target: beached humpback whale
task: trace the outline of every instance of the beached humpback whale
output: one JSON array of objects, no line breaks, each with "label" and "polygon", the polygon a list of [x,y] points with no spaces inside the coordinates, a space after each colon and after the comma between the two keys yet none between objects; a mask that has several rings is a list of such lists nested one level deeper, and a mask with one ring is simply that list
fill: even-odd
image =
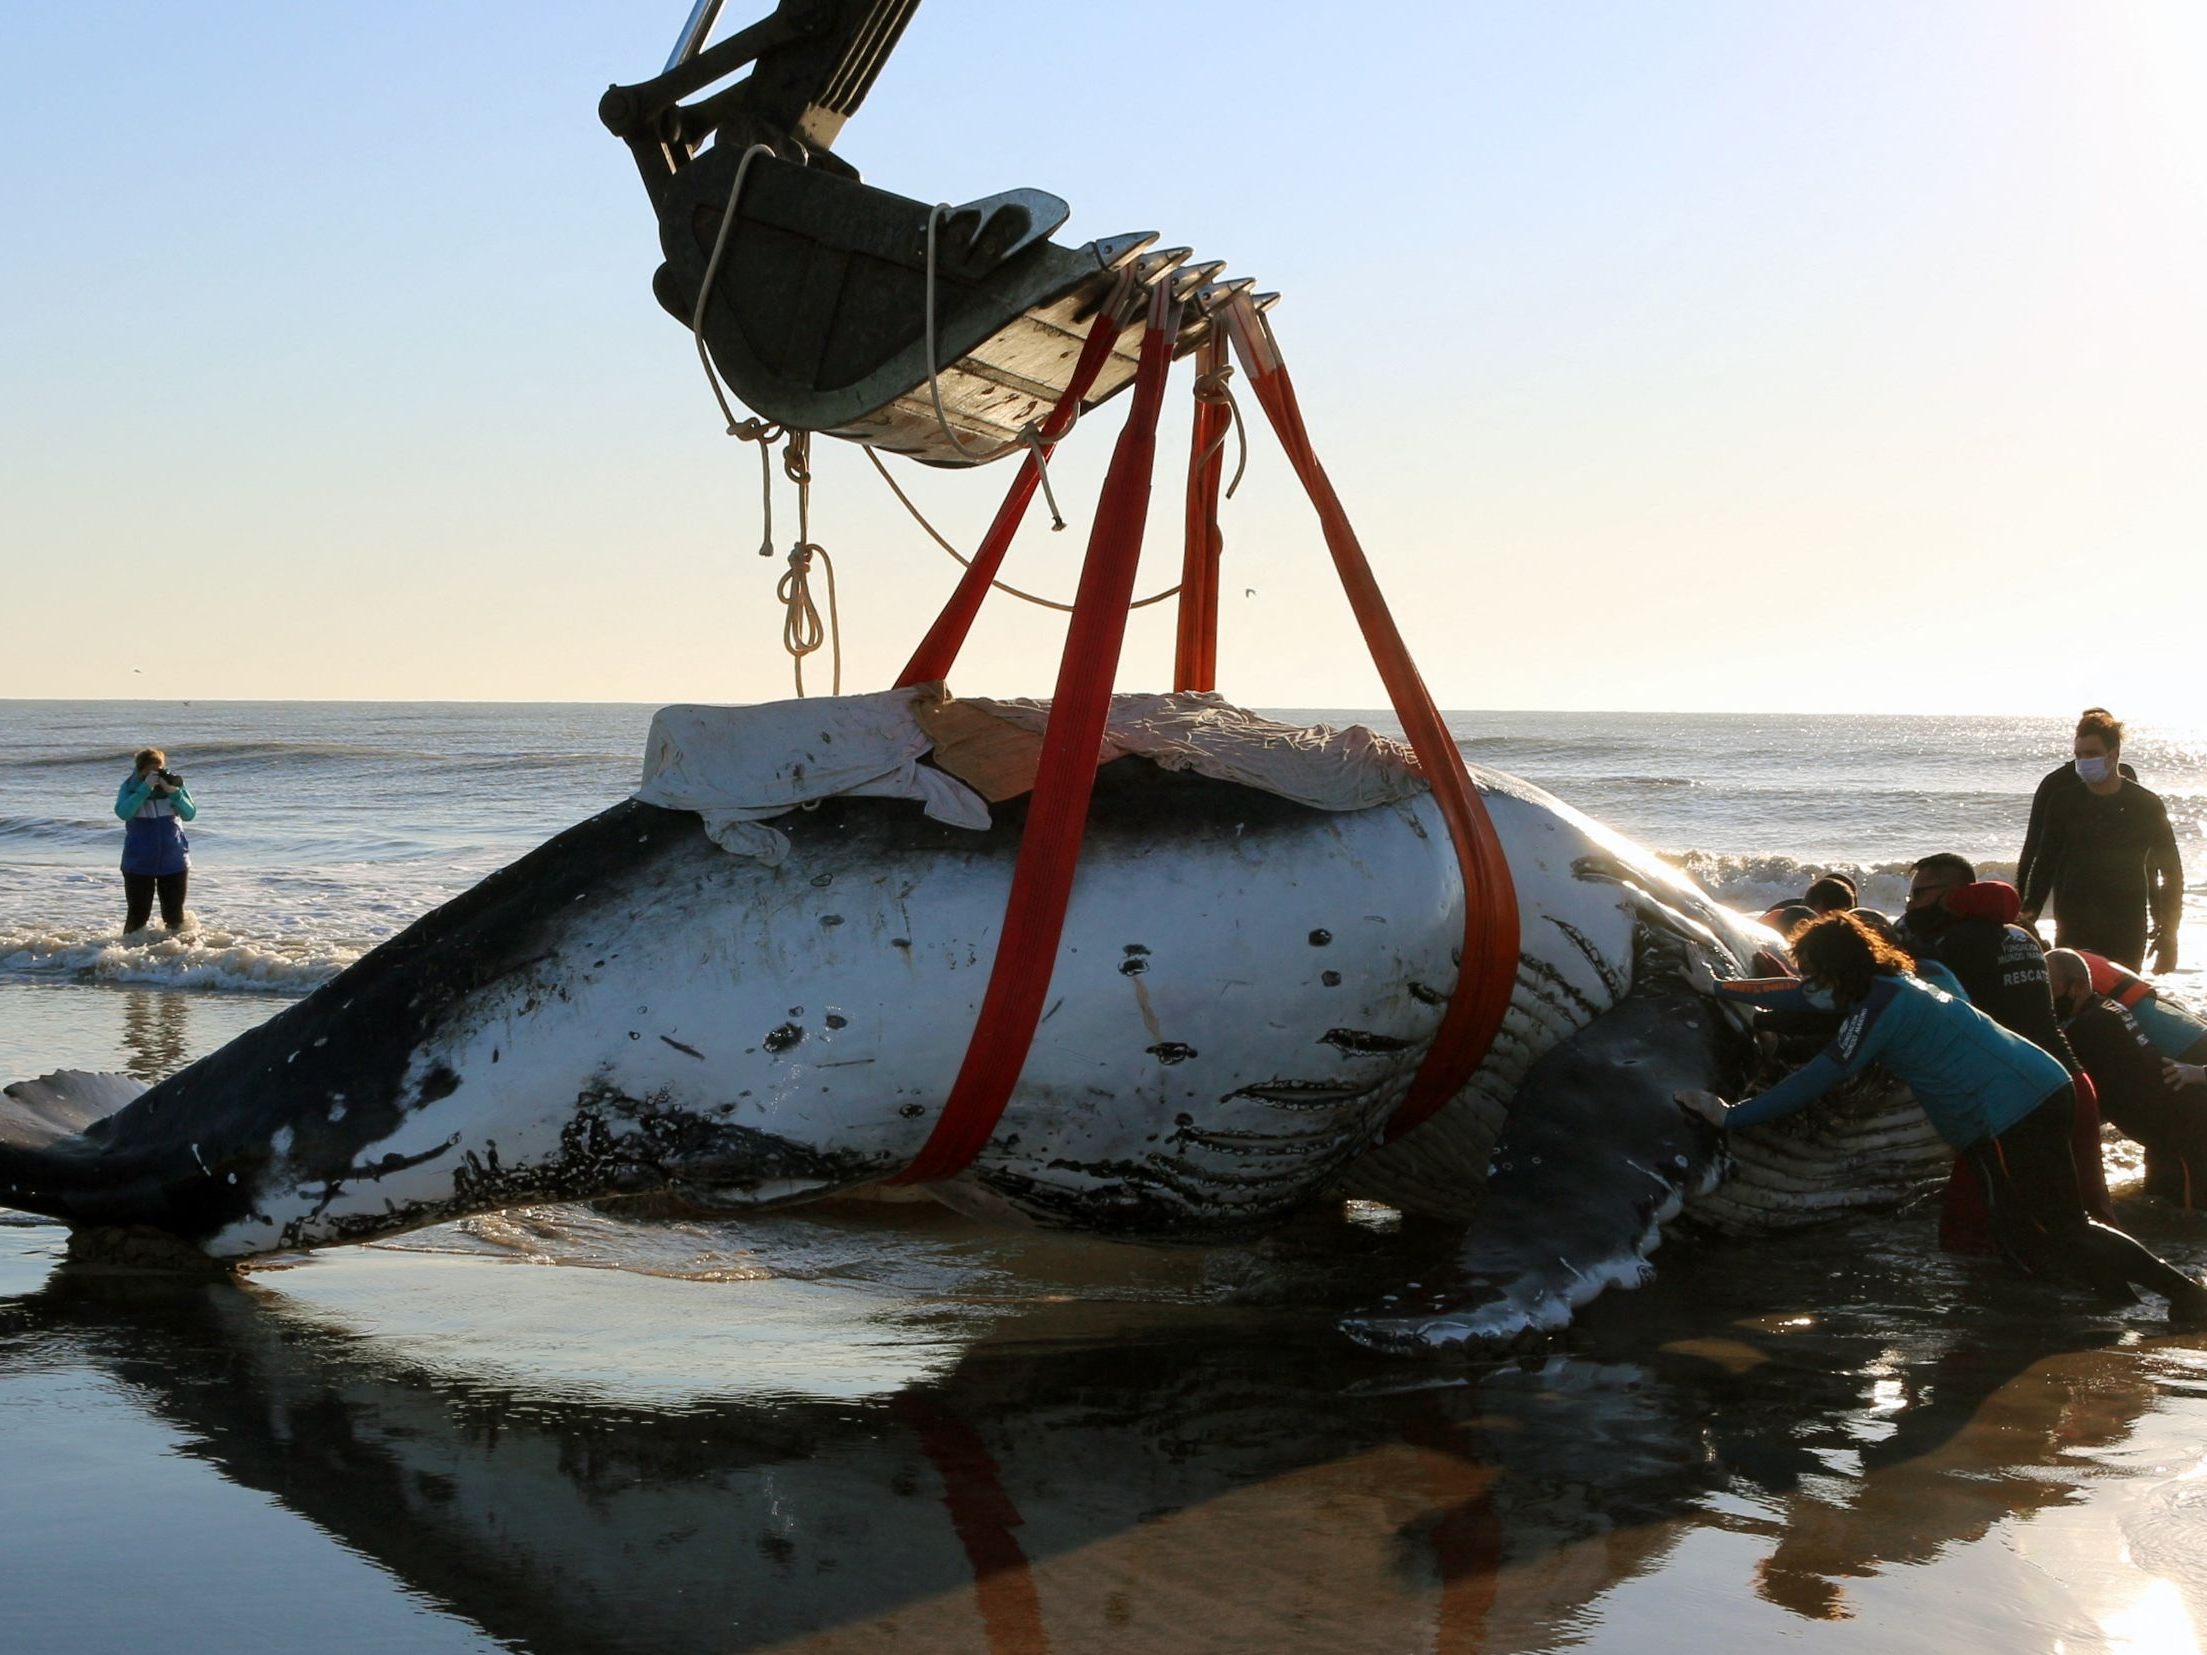
[{"label": "beached humpback whale", "polygon": [[[1363,1197],[1465,1224],[1461,1273],[1383,1295],[1347,1331],[1389,1350],[1483,1348],[1560,1324],[1604,1286],[1640,1280],[1662,1223],[1693,1200],[1733,1227],[1789,1223],[1918,1188],[1944,1154],[1902,1098],[1843,1101],[1720,1144],[1673,1101],[1684,1087],[1734,1092],[1753,1043],[1703,991],[1712,977],[1744,973],[1771,938],[1648,853],[1528,785],[1489,771],[1475,777],[1507,858],[1520,916],[1520,958],[1508,1016],[1479,1072],[1437,1115],[1389,1144],[1377,1141],[1441,1019],[1462,938],[1463,879],[1430,794],[1339,810],[1128,755],[1103,765],[1042,1025],[1006,1111],[977,1159],[931,1193],[961,1211],[1104,1236],[1195,1241],[1249,1234],[1320,1198]],[[147,1091],[117,1077],[62,1074],[10,1087],[0,1105],[0,1202],[92,1230],[153,1230],[222,1260],[368,1239],[496,1208],[651,1191],[721,1214],[752,1211],[874,1186],[912,1161],[957,1073],[993,955],[1026,807],[1012,798],[982,828],[930,820],[910,801],[945,782],[925,766],[927,784],[900,797],[827,796],[774,821],[774,859],[725,850],[760,828],[632,799],[578,825],[402,931],[301,1002]]]}]

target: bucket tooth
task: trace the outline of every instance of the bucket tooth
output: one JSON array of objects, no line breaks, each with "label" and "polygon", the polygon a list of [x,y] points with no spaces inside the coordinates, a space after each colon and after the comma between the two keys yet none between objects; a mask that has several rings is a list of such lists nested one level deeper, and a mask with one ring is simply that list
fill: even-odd
[{"label": "bucket tooth", "polygon": [[1173,278],[1173,297],[1178,301],[1185,301],[1216,278],[1226,266],[1225,260],[1214,260],[1183,266]]},{"label": "bucket tooth", "polygon": [[1150,248],[1159,238],[1158,232],[1130,232],[1092,241],[1085,250],[1094,256],[1100,268],[1106,271],[1116,271]]},{"label": "bucket tooth", "polygon": [[1144,288],[1152,286],[1191,257],[1194,249],[1187,247],[1164,249],[1141,256],[1135,265],[1137,283]]},{"label": "bucket tooth", "polygon": [[1196,306],[1207,316],[1213,315],[1235,296],[1253,290],[1256,278],[1244,277],[1209,284],[1199,289],[1195,296]]}]

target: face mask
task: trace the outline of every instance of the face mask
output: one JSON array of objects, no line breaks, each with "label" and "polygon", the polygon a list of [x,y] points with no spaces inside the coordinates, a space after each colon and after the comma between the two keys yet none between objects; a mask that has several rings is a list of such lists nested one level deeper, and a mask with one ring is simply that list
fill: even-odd
[{"label": "face mask", "polygon": [[1829,1012],[1836,1009],[1836,1003],[1832,991],[1827,987],[1814,987],[1802,989],[1802,998],[1805,1004],[1816,1011]]},{"label": "face mask", "polygon": [[2080,779],[2089,784],[2096,785],[2106,782],[2111,772],[2111,762],[2106,756],[2076,758],[2073,765]]}]

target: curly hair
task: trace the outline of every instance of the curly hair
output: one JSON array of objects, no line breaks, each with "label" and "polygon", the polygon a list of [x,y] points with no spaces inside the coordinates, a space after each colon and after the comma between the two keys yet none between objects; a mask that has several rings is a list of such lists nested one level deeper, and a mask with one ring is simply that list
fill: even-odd
[{"label": "curly hair", "polygon": [[1792,936],[1792,952],[1803,976],[1817,978],[1829,986],[1836,1002],[1844,1007],[1866,998],[1876,976],[1905,974],[1912,968],[1909,956],[1880,936],[1851,913],[1841,912],[1824,916]]}]

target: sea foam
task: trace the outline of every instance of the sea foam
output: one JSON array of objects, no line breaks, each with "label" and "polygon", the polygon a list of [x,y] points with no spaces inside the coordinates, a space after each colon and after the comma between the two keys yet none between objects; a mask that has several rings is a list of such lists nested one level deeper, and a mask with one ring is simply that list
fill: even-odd
[{"label": "sea foam", "polygon": [[258,937],[225,930],[200,928],[189,923],[180,933],[150,928],[126,937],[116,931],[53,926],[0,926],[0,977],[39,978],[185,989],[305,993],[339,973],[365,950],[310,936]]}]

